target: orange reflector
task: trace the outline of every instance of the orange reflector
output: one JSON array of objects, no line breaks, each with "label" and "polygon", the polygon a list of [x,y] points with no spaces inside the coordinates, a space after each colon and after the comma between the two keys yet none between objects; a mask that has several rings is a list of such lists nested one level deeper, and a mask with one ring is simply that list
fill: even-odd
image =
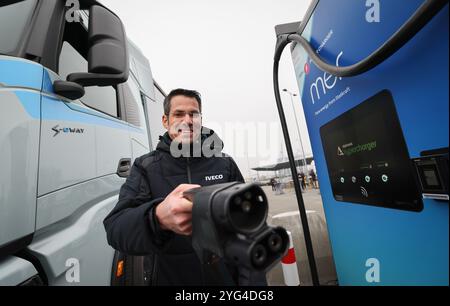
[{"label": "orange reflector", "polygon": [[116,277],[118,278],[122,276],[123,274],[123,269],[124,261],[122,260],[118,262],[117,266]]}]

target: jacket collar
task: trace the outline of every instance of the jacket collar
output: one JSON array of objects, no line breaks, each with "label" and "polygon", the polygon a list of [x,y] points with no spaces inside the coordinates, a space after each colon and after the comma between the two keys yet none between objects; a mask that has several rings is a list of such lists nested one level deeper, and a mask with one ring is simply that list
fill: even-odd
[{"label": "jacket collar", "polygon": [[[211,129],[202,126],[201,137],[192,143],[187,146],[183,147],[178,143],[178,151],[175,146],[175,154],[172,154],[170,149],[172,145],[172,140],[167,132],[163,135],[159,137],[159,142],[156,148],[156,150],[168,153],[175,157],[199,157],[210,156],[212,153],[217,154],[222,152],[224,146],[223,142],[215,132]],[[207,149],[208,153],[205,152]]]}]

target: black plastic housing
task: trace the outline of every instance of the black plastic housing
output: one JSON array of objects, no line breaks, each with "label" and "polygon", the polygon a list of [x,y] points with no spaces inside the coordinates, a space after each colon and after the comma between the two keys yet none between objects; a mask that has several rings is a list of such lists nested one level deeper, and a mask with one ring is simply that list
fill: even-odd
[{"label": "black plastic housing", "polygon": [[278,262],[287,251],[289,240],[286,230],[281,227],[269,227],[266,222],[268,211],[267,197],[261,187],[255,184],[245,184],[237,182],[228,183],[192,189],[184,193],[184,196],[193,202],[192,219],[192,245],[202,263],[208,263],[216,255],[223,258],[230,262],[248,269],[265,271]]}]

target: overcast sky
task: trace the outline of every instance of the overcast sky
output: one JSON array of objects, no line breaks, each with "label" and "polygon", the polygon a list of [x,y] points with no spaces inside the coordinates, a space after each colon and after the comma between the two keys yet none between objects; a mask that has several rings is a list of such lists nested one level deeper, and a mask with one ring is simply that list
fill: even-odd
[{"label": "overcast sky", "polygon": [[[274,163],[279,156],[282,146],[281,139],[281,127],[273,93],[272,76],[273,58],[275,42],[274,25],[302,20],[311,0],[139,0],[105,0],[102,2],[119,15],[125,25],[128,36],[136,43],[150,61],[154,78],[166,92],[179,87],[199,90],[203,97],[203,124],[218,131],[225,144],[225,152],[234,156],[245,177],[249,175],[248,166],[252,167]],[[264,125],[269,132],[270,125],[275,126],[279,137],[270,136],[267,131],[267,150],[262,144],[255,145],[250,141],[252,147],[243,155],[242,150],[247,151],[233,133],[226,132],[237,127],[239,123],[259,127],[260,133]],[[289,51],[286,47],[280,65],[280,87],[299,93]],[[290,127],[290,133],[295,153],[301,155],[300,144],[289,95],[281,93]],[[311,151],[300,100],[296,97],[295,105],[305,150],[308,156]],[[252,152],[252,148],[257,151],[256,157]],[[248,137],[254,139],[254,135],[250,133]]]}]

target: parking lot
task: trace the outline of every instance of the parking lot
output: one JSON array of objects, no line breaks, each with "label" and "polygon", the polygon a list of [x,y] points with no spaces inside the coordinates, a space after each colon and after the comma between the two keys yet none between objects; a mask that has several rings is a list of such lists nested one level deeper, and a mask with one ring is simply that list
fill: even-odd
[{"label": "parking lot", "polygon": [[[282,226],[292,233],[293,241],[297,262],[297,267],[300,281],[300,285],[312,285],[307,258],[302,226],[301,225],[295,193],[293,188],[283,190],[283,194],[275,194],[270,185],[263,188],[268,198],[269,204],[269,208],[268,223],[272,225],[278,225]],[[309,188],[302,194],[305,203],[315,256],[319,279],[321,285],[332,285],[336,284],[336,273],[331,251],[321,197],[319,190]],[[281,263],[279,263],[267,274],[267,278],[269,285],[281,286],[285,284],[282,271]]]}]

